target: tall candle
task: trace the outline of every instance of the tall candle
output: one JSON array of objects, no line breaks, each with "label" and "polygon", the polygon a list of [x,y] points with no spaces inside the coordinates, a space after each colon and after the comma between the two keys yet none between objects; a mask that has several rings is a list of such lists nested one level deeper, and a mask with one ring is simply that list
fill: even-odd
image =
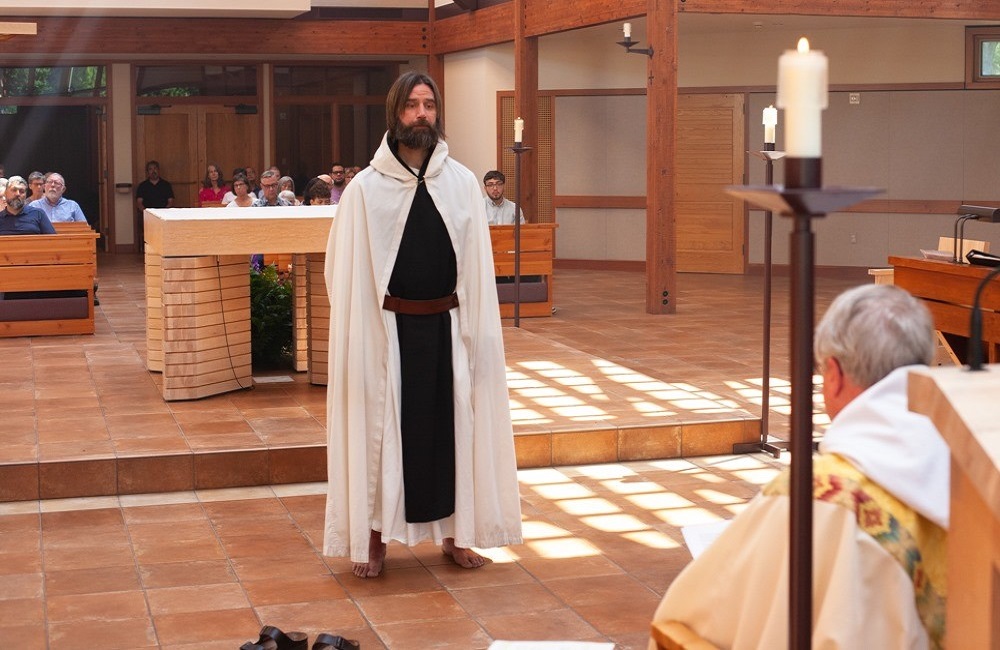
[{"label": "tall candle", "polygon": [[810,51],[808,41],[805,37],[799,39],[797,51],[786,50],[779,59],[777,106],[785,110],[785,150],[790,158],[820,158],[822,151],[822,133],[821,122],[822,110],[828,106],[828,59],[821,51]]},{"label": "tall candle", "polygon": [[623,26],[623,34],[625,39],[630,39],[632,26],[630,22],[626,22]]},{"label": "tall candle", "polygon": [[519,144],[522,142],[524,125],[524,120],[519,117],[514,120],[514,142]]},{"label": "tall candle", "polygon": [[767,144],[774,144],[775,142],[777,119],[777,109],[772,105],[763,109],[764,143]]}]

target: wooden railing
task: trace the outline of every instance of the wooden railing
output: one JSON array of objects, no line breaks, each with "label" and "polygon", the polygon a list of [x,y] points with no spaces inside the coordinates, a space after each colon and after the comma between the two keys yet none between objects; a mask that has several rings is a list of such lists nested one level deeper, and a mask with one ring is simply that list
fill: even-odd
[{"label": "wooden railing", "polygon": [[96,273],[96,234],[84,223],[74,224],[57,224],[58,233],[54,235],[12,235],[0,236],[0,291],[6,295],[0,302],[0,337],[81,334],[92,334],[94,330],[94,281]]},{"label": "wooden railing", "polygon": [[[526,317],[550,316],[552,312],[553,292],[553,282],[554,232],[557,224],[521,224],[520,229],[520,250],[521,300],[519,315]],[[494,263],[494,270],[497,277],[501,316],[510,319],[514,314],[514,285],[506,280],[513,278],[515,264],[514,225],[490,226]]]}]

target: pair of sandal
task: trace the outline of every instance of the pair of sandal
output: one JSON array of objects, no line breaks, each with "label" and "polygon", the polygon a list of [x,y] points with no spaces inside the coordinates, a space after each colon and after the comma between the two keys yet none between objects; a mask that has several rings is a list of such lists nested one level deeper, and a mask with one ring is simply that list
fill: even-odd
[{"label": "pair of sandal", "polygon": [[[301,632],[293,632],[285,633],[277,627],[267,625],[262,628],[257,642],[248,642],[242,645],[240,650],[308,650],[308,638],[306,634]],[[315,640],[311,650],[360,650],[359,642],[321,632]]]}]

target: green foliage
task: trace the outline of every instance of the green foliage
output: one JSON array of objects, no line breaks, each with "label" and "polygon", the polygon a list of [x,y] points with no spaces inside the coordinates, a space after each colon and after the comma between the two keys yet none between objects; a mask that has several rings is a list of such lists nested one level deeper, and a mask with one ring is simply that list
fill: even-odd
[{"label": "green foliage", "polygon": [[251,348],[253,365],[261,367],[274,367],[288,364],[292,358],[292,329],[293,283],[291,275],[280,278],[275,265],[267,266],[261,271],[251,270],[250,275],[251,325]]}]

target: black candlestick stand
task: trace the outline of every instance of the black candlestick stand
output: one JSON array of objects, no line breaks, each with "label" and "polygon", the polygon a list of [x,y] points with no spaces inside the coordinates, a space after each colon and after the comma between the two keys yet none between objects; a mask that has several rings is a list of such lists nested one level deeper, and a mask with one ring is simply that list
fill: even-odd
[{"label": "black candlestick stand", "polygon": [[812,481],[813,385],[814,267],[815,240],[810,220],[842,209],[882,192],[874,188],[821,188],[821,158],[785,158],[786,186],[736,187],[727,188],[727,192],[765,209],[793,218],[793,230],[790,236],[792,274],[791,291],[791,454],[790,506],[789,648],[796,650],[810,650],[811,641],[812,583]]},{"label": "black candlestick stand", "polygon": [[515,295],[514,302],[514,326],[519,328],[520,310],[520,259],[521,253],[520,242],[521,210],[521,155],[525,152],[531,150],[531,147],[525,147],[522,142],[515,141],[510,150],[515,154],[515,177],[516,183],[514,225],[514,291]]},{"label": "black candlestick stand", "polygon": [[[769,442],[770,352],[771,332],[772,270],[773,213],[769,210],[764,210],[764,298],[763,302],[762,369],[761,430],[759,443],[738,443],[733,446],[733,453],[748,453],[762,451],[778,458],[783,450],[787,448],[786,442]],[[775,150],[775,143],[765,143],[765,150],[757,152],[749,152],[765,161],[765,184],[769,186],[773,184],[773,162],[784,157],[786,152]]]}]

